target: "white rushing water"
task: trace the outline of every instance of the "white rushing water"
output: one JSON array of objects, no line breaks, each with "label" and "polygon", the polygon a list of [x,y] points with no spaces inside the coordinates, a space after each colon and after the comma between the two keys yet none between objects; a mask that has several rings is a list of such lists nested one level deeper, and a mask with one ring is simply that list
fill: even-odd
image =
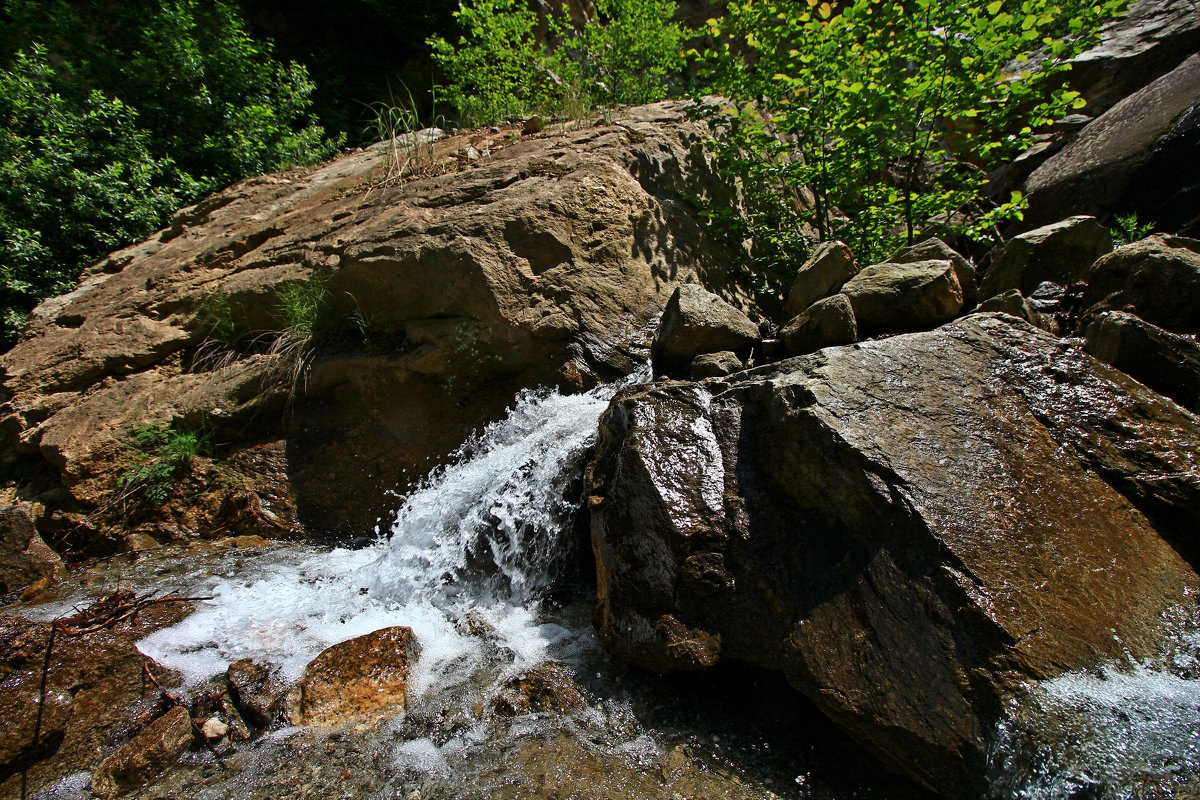
[{"label": "white rushing water", "polygon": [[[360,550],[267,552],[222,576],[207,578],[187,587],[189,594],[212,594],[190,618],[141,640],[139,647],[156,661],[182,673],[193,686],[223,671],[231,662],[246,657],[280,666],[286,679],[298,680],[307,663],[328,646],[390,625],[411,626],[421,650],[410,681],[410,696],[417,699],[431,690],[466,681],[498,652],[506,654],[508,672],[540,661],[548,646],[573,634],[556,625],[538,623],[535,598],[559,574],[570,549],[567,539],[575,500],[568,485],[577,480],[613,388],[605,387],[570,397],[547,391],[522,392],[506,417],[476,434],[438,471],[400,502],[400,509],[374,545]],[[489,647],[467,628],[488,628]]]}]

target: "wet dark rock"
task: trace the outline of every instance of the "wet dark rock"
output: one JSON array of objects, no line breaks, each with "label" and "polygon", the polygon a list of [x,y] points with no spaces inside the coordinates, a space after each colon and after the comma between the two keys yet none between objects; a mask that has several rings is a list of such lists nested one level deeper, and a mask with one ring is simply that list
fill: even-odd
[{"label": "wet dark rock", "polygon": [[407,684],[411,662],[416,656],[411,628],[396,626],[379,630],[329,647],[309,664],[298,688],[293,723],[331,727],[352,721],[372,720],[402,711],[407,706]]},{"label": "wet dark rock", "polygon": [[744,313],[718,296],[695,284],[685,284],[678,287],[672,295],[663,313],[652,349],[655,371],[664,372],[686,368],[697,355],[727,351],[748,353],[751,346],[759,339],[759,329]]},{"label": "wet dark rock", "polygon": [[848,297],[839,293],[814,303],[790,322],[780,333],[790,355],[800,355],[810,353],[825,347],[849,344],[858,340],[858,331],[852,306]]},{"label": "wet dark rock", "polygon": [[1076,216],[1019,235],[1006,242],[982,279],[981,294],[985,299],[1016,288],[1023,296],[1032,293],[1045,281],[1068,285],[1084,279],[1093,263],[1113,249],[1110,230],[1099,224],[1094,217]]},{"label": "wet dark rock", "polygon": [[36,530],[33,510],[27,503],[0,507],[0,595],[20,590],[40,580],[44,586],[66,577],[66,570],[61,557],[48,547]]},{"label": "wet dark rock", "polygon": [[[1075,214],[1100,215],[1134,209],[1134,199],[1147,190],[1160,198],[1173,196],[1200,180],[1200,166],[1195,159],[1181,161],[1175,175],[1156,168],[1157,181],[1142,172],[1158,146],[1179,139],[1181,143],[1195,142],[1197,133],[1189,122],[1200,99],[1200,54],[1196,54],[1156,81],[1122,100],[1086,127],[1073,142],[1034,171],[1024,185],[1028,204],[1023,223],[1029,227],[1047,224]],[[1155,218],[1143,213],[1142,219]]]},{"label": "wet dark rock", "polygon": [[1200,419],[1075,347],[1011,318],[979,313],[932,331],[825,350],[716,381],[632,387],[618,394],[605,414],[588,482],[598,581],[597,626],[604,645],[620,657],[652,670],[693,669],[723,658],[777,669],[839,726],[887,761],[947,797],[979,797],[994,724],[1029,682],[1127,657],[1149,657],[1162,645],[1161,620],[1200,580],[1171,542],[1195,541],[1200,524]]},{"label": "wet dark rock", "polygon": [[1194,334],[1200,332],[1200,240],[1178,237],[1156,235],[1120,248],[1096,262],[1089,274],[1083,300],[1085,326],[1092,316],[1106,310],[1128,311],[1157,326],[1178,334]]},{"label": "wet dark rock", "polygon": [[152,722],[119,750],[104,760],[93,775],[91,786],[94,793],[105,798],[112,798],[134,790],[155,777],[174,763],[190,746],[193,740],[192,720],[186,708],[176,705],[162,716]]},{"label": "wet dark rock", "polygon": [[506,682],[493,704],[497,712],[506,716],[516,716],[538,712],[570,713],[582,707],[585,701],[582,693],[569,672],[560,664],[549,662],[540,665],[517,676]]},{"label": "wet dark rock", "polygon": [[695,357],[692,361],[688,372],[691,380],[701,380],[712,377],[723,377],[741,370],[744,366],[742,361],[733,351],[722,351],[722,352],[702,354]]},{"label": "wet dark rock", "polygon": [[966,258],[940,239],[930,238],[916,244],[899,249],[886,260],[890,263],[899,264],[912,263],[931,260],[946,260],[951,262],[963,293],[964,309],[968,310],[974,307],[977,301],[978,287],[978,280],[975,268]]},{"label": "wet dark rock", "polygon": [[1035,308],[1016,289],[1012,289],[989,298],[979,305],[977,309],[977,313],[1003,313],[1023,320],[1049,333],[1057,333],[1056,327],[1052,319],[1043,314]]},{"label": "wet dark rock", "polygon": [[818,244],[810,258],[799,268],[788,293],[783,312],[783,323],[789,322],[814,303],[840,290],[844,284],[858,272],[858,267],[854,260],[853,253],[845,243],[838,241],[829,241]]},{"label": "wet dark rock", "polygon": [[1086,350],[1095,357],[1123,371],[1153,389],[1195,412],[1200,412],[1200,345],[1193,336],[1180,336],[1163,330],[1129,313],[1109,311],[1094,316],[1085,330]]},{"label": "wet dark rock", "polygon": [[248,723],[257,727],[267,727],[279,716],[286,693],[286,688],[277,669],[259,664],[250,659],[240,659],[227,668],[226,677],[230,697],[238,711]]},{"label": "wet dark rock", "polygon": [[928,329],[948,321],[960,313],[964,305],[963,291],[951,260],[939,259],[905,263],[885,263],[868,266],[858,273],[842,287],[842,293],[848,296],[860,336]]},{"label": "wet dark rock", "polygon": [[[0,613],[0,744],[0,798],[19,798],[22,779],[30,796],[46,784],[72,772],[95,770],[105,755],[114,752],[146,721],[162,710],[158,693],[147,683],[143,670],[147,665],[163,686],[177,687],[180,676],[155,664],[139,652],[134,643],[155,630],[178,621],[191,610],[185,603],[149,606],[129,621],[83,636],[56,635],[48,663],[45,656],[50,639],[50,625]],[[44,666],[45,689],[39,730],[38,718]]]}]

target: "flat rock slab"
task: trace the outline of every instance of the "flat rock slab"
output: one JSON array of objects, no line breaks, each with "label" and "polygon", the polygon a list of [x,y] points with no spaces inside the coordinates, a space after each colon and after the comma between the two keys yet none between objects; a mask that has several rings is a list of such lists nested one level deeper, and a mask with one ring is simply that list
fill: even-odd
[{"label": "flat rock slab", "polygon": [[598,579],[597,628],[606,647],[622,658],[653,670],[699,669],[729,658],[780,671],[840,726],[890,763],[947,797],[981,797],[995,724],[1030,682],[1115,660],[1155,655],[1164,640],[1164,612],[1194,613],[1199,578],[1180,552],[1196,552],[1200,515],[1200,419],[1073,346],[1010,317],[979,313],[929,332],[828,349],[715,381],[632,387],[617,394],[604,417],[588,483]]},{"label": "flat rock slab", "polygon": [[308,725],[335,726],[348,722],[370,720],[403,710],[407,704],[407,684],[415,642],[410,628],[397,626],[380,630],[332,646],[321,653],[307,668],[298,689],[298,722]]},{"label": "flat rock slab", "polygon": [[190,746],[194,738],[191,718],[185,707],[174,706],[162,716],[152,722],[118,751],[104,760],[94,773],[91,786],[94,793],[105,798],[113,798],[131,791],[156,777],[175,762]]}]

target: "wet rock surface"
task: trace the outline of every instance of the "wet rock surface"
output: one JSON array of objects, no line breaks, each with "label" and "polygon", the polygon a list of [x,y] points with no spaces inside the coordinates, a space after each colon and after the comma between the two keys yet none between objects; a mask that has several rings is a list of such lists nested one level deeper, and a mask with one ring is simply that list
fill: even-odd
[{"label": "wet rock surface", "polygon": [[66,570],[60,556],[48,547],[36,530],[34,510],[27,505],[0,506],[0,596],[23,589],[36,582],[47,585],[66,576]]},{"label": "wet rock surface", "polygon": [[617,395],[606,414],[588,483],[598,578],[597,620],[601,639],[614,654],[650,669],[696,669],[695,642],[708,642],[708,656],[747,661],[780,671],[836,723],[888,761],[946,796],[971,796],[981,790],[990,737],[1007,699],[1020,695],[1026,682],[1113,660],[1153,656],[1163,643],[1162,615],[1178,607],[1195,612],[1188,597],[1200,580],[1178,550],[1191,551],[1200,503],[1198,418],[1078,350],[1018,321],[981,313],[933,331],[827,350],[721,380],[632,388]]},{"label": "wet rock surface", "polygon": [[138,733],[134,738],[102,762],[93,775],[91,785],[93,792],[102,798],[113,798],[138,788],[149,782],[174,763],[190,746],[193,740],[192,720],[187,710],[180,706],[175,706]]},{"label": "wet rock surface", "polygon": [[390,627],[345,641],[326,649],[307,668],[298,688],[293,722],[307,725],[334,726],[353,721],[370,721],[384,715],[394,715],[406,706],[410,663],[418,650],[410,628],[404,627]]},{"label": "wet rock surface", "polygon": [[149,607],[128,622],[81,636],[56,635],[47,661],[51,624],[0,613],[0,720],[0,798],[20,798],[23,784],[28,794],[72,772],[95,770],[103,759],[126,742],[138,729],[163,711],[159,692],[147,682],[143,669],[148,664],[160,682],[169,687],[177,685],[178,677],[152,663],[133,644],[150,631],[176,622],[189,611],[184,603]]}]

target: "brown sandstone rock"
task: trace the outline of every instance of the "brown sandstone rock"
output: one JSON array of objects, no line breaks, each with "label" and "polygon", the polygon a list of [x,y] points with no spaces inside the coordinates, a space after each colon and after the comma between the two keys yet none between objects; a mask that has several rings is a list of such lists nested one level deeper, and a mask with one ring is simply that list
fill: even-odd
[{"label": "brown sandstone rock", "polygon": [[976,270],[967,259],[940,239],[930,238],[900,249],[886,259],[888,263],[912,263],[931,260],[946,260],[951,262],[963,293],[964,309],[971,309],[976,305],[978,291]]},{"label": "brown sandstone rock", "polygon": [[265,727],[272,723],[278,715],[285,697],[286,689],[279,677],[277,669],[261,665],[249,659],[242,659],[231,664],[227,669],[226,678],[232,700],[241,715],[251,724],[258,727]]},{"label": "brown sandstone rock", "polygon": [[720,351],[722,352],[702,354],[695,357],[690,364],[688,373],[691,380],[701,380],[712,377],[722,377],[741,370],[744,366],[742,361],[733,351]]},{"label": "brown sandstone rock", "polygon": [[853,254],[847,245],[839,241],[831,241],[818,244],[812,255],[799,269],[788,293],[782,318],[785,325],[816,302],[838,291],[859,269],[854,260]]},{"label": "brown sandstone rock", "polygon": [[661,634],[660,620],[674,619],[689,641],[719,643],[718,656],[779,670],[836,723],[889,762],[947,797],[980,796],[994,724],[1033,681],[1115,660],[1153,656],[1164,642],[1163,613],[1175,609],[1192,615],[1199,578],[1177,550],[1195,553],[1200,506],[1200,419],[1072,346],[1014,320],[979,313],[933,331],[821,351],[712,382],[632,387],[618,394],[606,412],[588,482],[598,581],[597,625],[605,646],[622,658],[655,670],[696,668],[694,656]]},{"label": "brown sandstone rock", "polygon": [[[620,111],[595,127],[549,125],[537,135],[512,142],[502,133],[465,134],[434,142],[431,175],[380,186],[386,152],[365,150],[317,167],[246,180],[182,212],[153,239],[113,254],[89,272],[76,290],[36,309],[24,340],[0,359],[0,445],[53,464],[75,501],[90,509],[109,501],[129,452],[121,444],[138,424],[208,425],[240,465],[230,473],[249,484],[242,499],[243,532],[278,536],[301,530],[362,533],[391,508],[387,493],[419,479],[481,423],[500,415],[518,389],[543,383],[583,389],[600,377],[623,373],[646,355],[646,326],[680,282],[698,282],[736,298],[722,277],[731,254],[708,238],[684,197],[702,196],[726,203],[730,197],[705,148],[706,127],[687,118],[686,103],[662,103]],[[279,285],[319,274],[327,276],[329,333],[315,342],[306,379],[289,399],[290,381],[274,379],[282,364],[251,346],[224,369],[192,366],[206,332],[199,310],[208,295],[227,295],[242,327],[271,339],[281,326],[276,304]],[[216,514],[190,520],[162,519],[175,513],[169,504],[159,517],[147,516],[145,532],[161,540],[207,535],[229,522]],[[453,153],[468,144],[491,155],[470,164],[457,164]],[[226,491],[216,505],[235,504],[234,491]],[[260,446],[269,452],[268,465],[254,460]],[[114,516],[105,526],[118,530],[127,520]]]},{"label": "brown sandstone rock", "polygon": [[929,260],[901,264],[885,263],[868,266],[858,273],[842,287],[842,293],[848,297],[860,335],[870,335],[918,330],[934,327],[958,315],[964,304],[962,288],[952,261],[947,260]]},{"label": "brown sandstone rock", "polygon": [[155,777],[177,760],[193,741],[192,721],[188,711],[181,706],[175,706],[140,732],[119,750],[104,760],[94,773],[91,785],[93,792],[101,797],[112,798],[134,790]]},{"label": "brown sandstone rock", "polygon": [[19,590],[40,580],[46,585],[66,577],[66,570],[61,558],[48,547],[37,532],[32,511],[27,505],[0,506],[0,595]]},{"label": "brown sandstone rock", "polygon": [[351,721],[368,720],[403,710],[407,703],[407,682],[414,646],[411,629],[397,626],[380,630],[327,648],[307,668],[298,689],[298,718],[292,721],[309,725],[334,726]]}]

